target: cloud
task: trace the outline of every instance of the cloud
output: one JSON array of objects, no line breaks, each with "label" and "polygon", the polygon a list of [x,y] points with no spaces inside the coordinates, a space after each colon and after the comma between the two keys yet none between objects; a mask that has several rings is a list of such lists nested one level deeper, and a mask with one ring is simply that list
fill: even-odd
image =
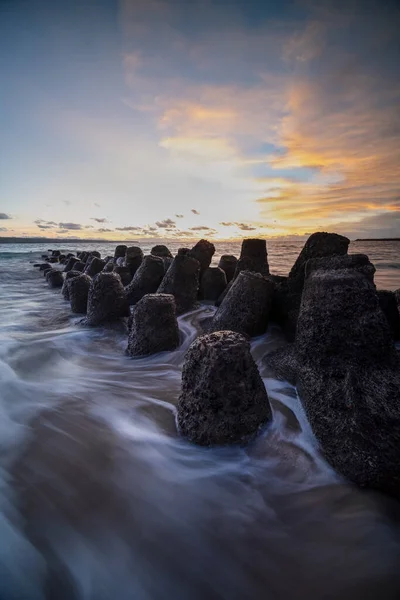
[{"label": "cloud", "polygon": [[116,231],[141,231],[142,228],[137,226],[125,226],[127,227],[116,228]]},{"label": "cloud", "polygon": [[68,222],[64,223],[59,223],[58,225],[61,229],[70,230],[82,230],[83,228],[84,227],[80,224],[79,224]]},{"label": "cloud", "polygon": [[235,223],[231,222],[221,222],[220,224],[223,226],[229,227],[235,225]]},{"label": "cloud", "polygon": [[112,229],[104,228],[100,228],[96,230],[97,232],[102,233],[109,232],[113,232],[114,230]]},{"label": "cloud", "polygon": [[156,226],[159,228],[171,228],[171,229],[176,227],[176,222],[168,218],[162,221],[158,221],[156,222]]},{"label": "cloud", "polygon": [[259,228],[260,226],[257,227],[253,225],[245,223],[239,222],[223,222],[219,223],[223,226],[228,227],[236,226],[237,227],[241,230],[246,231],[253,231]]},{"label": "cloud", "polygon": [[54,226],[44,225],[39,224],[38,227],[43,230],[46,229],[52,229],[53,227]]},{"label": "cloud", "polygon": [[58,230],[57,233],[60,234],[64,234],[68,233],[68,229],[60,229],[62,230]]},{"label": "cloud", "polygon": [[91,220],[93,220],[97,222],[98,223],[107,223],[109,222],[108,219],[104,218],[91,218]]},{"label": "cloud", "polygon": [[9,231],[8,230],[8,229],[4,227],[0,227],[0,231],[3,232]]},{"label": "cloud", "polygon": [[216,233],[216,230],[213,228],[206,226],[197,226],[189,228],[190,231],[206,231],[211,233],[212,232]]},{"label": "cloud", "polygon": [[200,212],[199,211],[195,209],[191,209],[191,212],[196,215],[200,215]]},{"label": "cloud", "polygon": [[178,218],[182,218],[185,216],[182,214],[175,214],[175,217]]},{"label": "cloud", "polygon": [[12,218],[11,216],[5,213],[0,213],[0,220],[7,220]]}]

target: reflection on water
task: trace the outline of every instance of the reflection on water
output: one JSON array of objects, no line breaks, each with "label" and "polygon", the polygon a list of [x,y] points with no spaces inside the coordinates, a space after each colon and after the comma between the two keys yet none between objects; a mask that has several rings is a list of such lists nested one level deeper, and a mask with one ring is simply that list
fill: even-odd
[{"label": "reflection on water", "polygon": [[[200,449],[177,437],[175,419],[184,351],[201,330],[200,320],[215,309],[204,307],[178,319],[183,343],[177,351],[134,361],[124,355],[128,337],[123,324],[95,329],[81,327],[79,318],[71,316],[60,292],[47,289],[42,278],[23,258],[15,256],[0,262],[0,600],[17,599],[98,600],[235,599],[392,599],[400,597],[399,534],[391,514],[392,503],[375,494],[360,491],[340,479],[322,459],[293,387],[270,378],[264,357],[279,341],[279,331],[274,329],[252,342],[252,351],[268,391],[274,413],[273,423],[247,448]],[[379,261],[396,262],[382,250]],[[392,287],[400,287],[391,274]]]}]

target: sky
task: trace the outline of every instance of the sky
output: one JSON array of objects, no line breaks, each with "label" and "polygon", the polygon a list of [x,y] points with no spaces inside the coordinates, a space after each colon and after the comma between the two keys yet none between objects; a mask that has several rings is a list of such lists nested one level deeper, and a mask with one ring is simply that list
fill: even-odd
[{"label": "sky", "polygon": [[0,0],[0,61],[2,90],[0,100],[0,236],[88,237],[110,239],[170,238],[174,239],[303,236],[315,231],[335,231],[352,237],[400,237],[400,3],[389,0],[119,0]]}]

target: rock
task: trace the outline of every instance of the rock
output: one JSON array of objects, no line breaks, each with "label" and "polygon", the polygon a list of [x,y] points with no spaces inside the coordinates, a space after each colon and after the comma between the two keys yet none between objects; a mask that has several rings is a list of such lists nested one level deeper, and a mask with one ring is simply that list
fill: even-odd
[{"label": "rock", "polygon": [[200,277],[205,270],[210,266],[213,256],[215,252],[215,246],[210,242],[202,238],[199,242],[197,242],[190,252],[190,255],[197,260],[200,264]]},{"label": "rock", "polygon": [[233,279],[238,261],[236,257],[232,255],[222,255],[219,262],[218,266],[225,271],[227,282],[228,283]]},{"label": "rock", "polygon": [[91,278],[85,274],[80,274],[79,277],[75,277],[70,280],[68,284],[69,296],[71,305],[71,309],[73,313],[82,314],[86,314],[87,310],[88,297],[90,286],[92,282]]},{"label": "rock", "polygon": [[50,288],[60,288],[63,286],[64,280],[61,272],[57,270],[53,270],[49,271],[46,277],[47,282]]},{"label": "rock", "polygon": [[65,274],[66,273],[70,271],[74,268],[74,264],[81,261],[78,259],[74,257],[70,257],[64,269]]},{"label": "rock", "polygon": [[103,269],[104,272],[111,272],[113,271],[115,266],[119,266],[114,263],[114,259],[112,259],[107,261]]},{"label": "rock", "polygon": [[272,415],[267,393],[257,367],[250,353],[250,344],[243,335],[229,331],[219,332],[201,336],[192,343],[185,357],[182,376],[182,389],[178,405],[178,425],[180,433],[196,444],[206,446],[245,443],[257,434],[261,427],[271,420]]},{"label": "rock", "polygon": [[127,246],[125,245],[118,245],[115,249],[114,258],[117,259],[120,257],[124,258],[127,250]]},{"label": "rock", "polygon": [[160,257],[149,255],[144,258],[141,264],[131,282],[126,289],[127,298],[130,305],[136,304],[144,295],[156,292],[159,287],[164,276],[164,262]]},{"label": "rock", "polygon": [[163,245],[155,245],[151,250],[151,254],[155,256],[157,256],[161,258],[173,258],[173,257],[170,251],[167,246]]},{"label": "rock", "polygon": [[203,273],[201,277],[200,290],[200,298],[207,301],[217,301],[227,286],[227,283],[225,271],[218,267],[208,267]]},{"label": "rock", "polygon": [[69,293],[69,282],[72,278],[80,276],[82,274],[78,271],[73,270],[69,271],[65,274],[65,276],[64,281],[61,292],[65,300],[69,301],[70,300]]},{"label": "rock", "polygon": [[47,263],[44,263],[40,264],[39,271],[43,271],[49,269],[51,269],[51,265],[50,264],[46,262]]},{"label": "rock", "polygon": [[269,267],[267,257],[267,253],[266,240],[260,239],[245,239],[242,243],[241,254],[236,266],[234,278],[236,278],[241,271],[251,271],[265,276],[269,274]]},{"label": "rock", "polygon": [[73,257],[74,257],[76,256],[72,253],[68,253],[66,256],[67,259],[69,259]]},{"label": "rock", "polygon": [[392,334],[394,340],[400,340],[400,316],[396,298],[395,292],[383,290],[378,290],[378,297],[380,306],[387,320],[391,330]]},{"label": "rock", "polygon": [[125,261],[124,263],[130,270],[133,279],[136,272],[139,268],[142,262],[144,257],[143,252],[140,247],[134,247],[136,246],[127,248]]},{"label": "rock", "polygon": [[58,263],[59,261],[59,260],[58,256],[52,256],[49,258],[49,262],[53,264]]},{"label": "rock", "polygon": [[379,303],[379,297],[371,280],[362,272],[350,269],[325,270],[319,269],[312,272],[306,277],[297,327],[295,350],[298,364],[297,375],[297,384],[299,395],[314,433],[328,462],[340,473],[356,484],[380,490],[400,497],[400,406],[398,400],[400,393],[400,372],[397,355],[388,323]]},{"label": "rock", "polygon": [[319,270],[331,271],[340,270],[349,270],[358,272],[364,275],[372,284],[374,281],[374,275],[376,270],[372,263],[369,260],[368,256],[363,254],[346,254],[342,255],[336,255],[327,257],[315,258],[308,260],[305,266],[304,273],[306,279],[313,272]]},{"label": "rock", "polygon": [[192,257],[189,250],[181,248],[173,260],[158,289],[159,293],[174,295],[178,315],[188,311],[194,308],[196,304],[199,287],[199,281],[200,265],[199,261]]},{"label": "rock", "polygon": [[397,304],[399,305],[400,303],[400,288],[394,291],[394,292]]},{"label": "rock", "polygon": [[83,272],[86,266],[84,262],[80,261],[79,261],[75,263],[74,262],[73,270]]},{"label": "rock", "polygon": [[98,274],[91,284],[88,299],[86,324],[93,326],[116,320],[122,317],[127,317],[130,313],[125,291],[120,278],[116,273],[103,273]]},{"label": "rock", "polygon": [[44,279],[45,277],[47,281],[47,276],[50,271],[56,270],[49,266],[49,267],[43,270],[43,273]]},{"label": "rock", "polygon": [[96,251],[91,251],[90,255],[91,254],[94,257],[101,259],[101,255],[100,252]]},{"label": "rock", "polygon": [[59,250],[53,250],[52,253],[52,257],[59,257],[61,255],[61,251]]},{"label": "rock", "polygon": [[242,271],[235,280],[230,290],[215,314],[211,323],[211,331],[231,330],[252,337],[265,333],[267,328],[271,309],[274,290],[274,283],[269,279],[255,272]]},{"label": "rock", "polygon": [[93,277],[102,271],[105,265],[104,261],[103,261],[97,257],[92,257],[92,259],[91,260],[87,262],[84,272],[91,277]]},{"label": "rock", "polygon": [[147,294],[141,298],[135,307],[132,318],[127,351],[129,355],[133,357],[149,355],[164,351],[171,351],[175,349],[179,346],[179,331],[177,322],[175,301],[173,295],[161,294]]},{"label": "rock", "polygon": [[167,272],[169,268],[172,263],[173,259],[172,257],[167,257],[163,258],[165,274]]},{"label": "rock", "polygon": [[[124,266],[119,266],[117,265],[113,267],[113,271],[119,275],[121,279],[123,285],[126,286],[131,282],[132,278],[131,273],[129,268]],[[106,269],[108,263],[104,266],[103,272],[107,272]]]}]

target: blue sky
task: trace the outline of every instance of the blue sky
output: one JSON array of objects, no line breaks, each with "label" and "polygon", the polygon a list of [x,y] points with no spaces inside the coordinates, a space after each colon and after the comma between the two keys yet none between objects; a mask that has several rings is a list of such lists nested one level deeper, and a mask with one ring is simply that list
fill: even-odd
[{"label": "blue sky", "polygon": [[0,162],[0,235],[32,235],[118,238],[159,237],[182,238],[204,236],[217,239],[250,235],[298,235],[321,229],[345,233],[353,237],[400,236],[400,8],[393,2],[324,0],[289,2],[226,0],[149,0],[48,2],[15,0],[0,3],[0,59],[2,75]]}]

